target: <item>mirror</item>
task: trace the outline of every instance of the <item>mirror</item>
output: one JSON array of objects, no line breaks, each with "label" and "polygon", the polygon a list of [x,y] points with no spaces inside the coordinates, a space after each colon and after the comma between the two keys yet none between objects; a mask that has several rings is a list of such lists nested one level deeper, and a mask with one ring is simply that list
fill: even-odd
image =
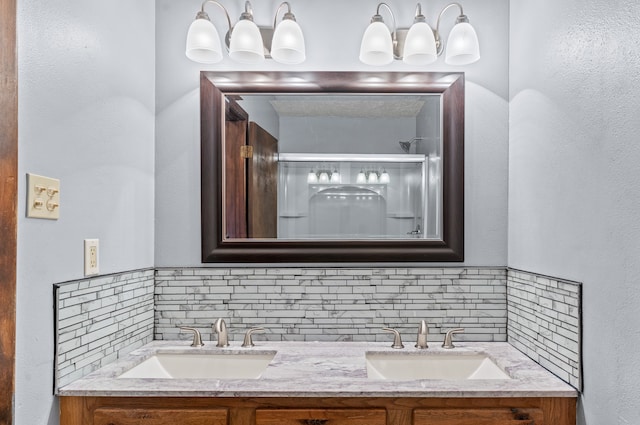
[{"label": "mirror", "polygon": [[325,72],[203,72],[201,77],[202,262],[262,262],[463,261],[464,74]]}]

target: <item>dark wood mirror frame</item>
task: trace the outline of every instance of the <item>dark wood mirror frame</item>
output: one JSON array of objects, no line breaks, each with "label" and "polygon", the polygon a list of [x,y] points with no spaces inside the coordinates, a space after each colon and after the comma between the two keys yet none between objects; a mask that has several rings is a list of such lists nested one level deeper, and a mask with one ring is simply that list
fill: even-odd
[{"label": "dark wood mirror frame", "polygon": [[[202,261],[206,263],[217,262],[274,263],[289,262],[459,262],[464,260],[464,73],[370,72],[222,72],[202,71],[201,77],[201,179]],[[307,241],[241,239],[224,240],[223,235],[222,146],[224,134],[225,93],[290,93],[365,94],[388,93],[396,94],[435,93],[442,95],[443,173],[443,217],[442,240],[329,240]]]}]

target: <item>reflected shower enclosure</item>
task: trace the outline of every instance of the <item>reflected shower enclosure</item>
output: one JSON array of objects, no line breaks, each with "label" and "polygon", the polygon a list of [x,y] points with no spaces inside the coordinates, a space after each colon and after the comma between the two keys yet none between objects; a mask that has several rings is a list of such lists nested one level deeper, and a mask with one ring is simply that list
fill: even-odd
[{"label": "reflected shower enclosure", "polygon": [[391,239],[438,238],[440,231],[440,200],[439,158],[420,154],[279,154],[278,239]]},{"label": "reflected shower enclosure", "polygon": [[383,237],[386,232],[386,199],[374,190],[363,187],[344,185],[320,189],[309,198],[309,236],[320,238],[334,238],[343,237],[350,238],[373,237]]}]

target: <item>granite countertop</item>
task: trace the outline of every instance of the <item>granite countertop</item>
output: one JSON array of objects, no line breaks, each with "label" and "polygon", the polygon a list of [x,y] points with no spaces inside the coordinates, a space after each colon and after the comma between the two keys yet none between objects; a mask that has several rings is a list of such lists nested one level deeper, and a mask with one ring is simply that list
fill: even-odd
[{"label": "granite countertop", "polygon": [[[60,389],[58,395],[63,396],[162,396],[223,397],[577,397],[576,390],[537,364],[507,343],[456,342],[456,349],[444,350],[435,342],[426,350],[413,349],[413,344],[405,343],[405,348],[398,350],[390,348],[389,343],[329,342],[257,342],[254,348],[241,348],[239,341],[226,348],[216,348],[214,343],[206,342],[204,347],[192,348],[187,341],[155,341],[100,369]],[[365,363],[365,353],[380,353],[428,355],[484,353],[513,378],[505,380],[417,380],[403,381],[368,379]],[[275,352],[275,356],[259,379],[166,379],[116,378],[121,374],[157,353],[233,354],[238,353],[267,354]]]}]

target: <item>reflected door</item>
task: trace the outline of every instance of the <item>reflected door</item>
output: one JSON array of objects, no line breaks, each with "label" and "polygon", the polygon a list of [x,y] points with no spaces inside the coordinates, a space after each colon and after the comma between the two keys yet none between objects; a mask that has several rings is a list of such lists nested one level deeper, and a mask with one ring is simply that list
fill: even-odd
[{"label": "reflected door", "polygon": [[247,203],[248,217],[248,234],[250,238],[277,238],[277,194],[278,164],[277,160],[278,140],[265,130],[254,122],[249,122],[248,139],[249,145],[253,147],[253,155],[249,161],[248,176],[248,198]]},{"label": "reflected door", "polygon": [[242,154],[242,148],[245,144],[247,129],[247,120],[241,120],[237,121],[227,121],[225,127],[226,134],[225,141],[225,207],[226,238],[246,238],[248,234],[247,229],[247,213],[246,206],[247,200],[246,181],[246,160]]}]

